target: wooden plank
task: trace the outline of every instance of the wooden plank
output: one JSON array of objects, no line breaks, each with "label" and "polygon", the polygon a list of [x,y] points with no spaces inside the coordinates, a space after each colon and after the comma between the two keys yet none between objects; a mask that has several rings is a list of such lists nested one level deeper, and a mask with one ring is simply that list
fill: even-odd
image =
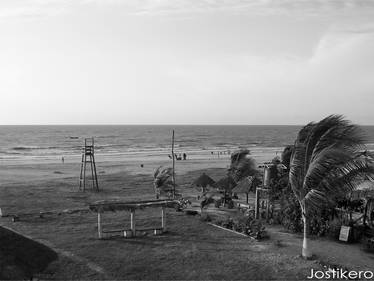
[{"label": "wooden plank", "polygon": [[109,230],[102,230],[102,233],[110,233],[123,232],[129,230],[131,231],[131,229],[113,229]]},{"label": "wooden plank", "polygon": [[154,229],[153,232],[154,235],[160,235],[164,232],[163,229]]},{"label": "wooden plank", "polygon": [[158,230],[162,230],[162,228],[158,227],[146,227],[144,228],[137,228],[136,230],[137,232],[148,231],[152,231],[156,229]]}]

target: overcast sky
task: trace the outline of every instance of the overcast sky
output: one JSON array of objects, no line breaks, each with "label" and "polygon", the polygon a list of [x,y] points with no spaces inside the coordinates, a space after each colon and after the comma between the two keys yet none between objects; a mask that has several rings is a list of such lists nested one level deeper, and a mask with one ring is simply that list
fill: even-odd
[{"label": "overcast sky", "polygon": [[374,125],[374,1],[352,0],[118,0],[0,0],[0,124],[304,124],[333,113],[343,114],[356,123]]}]

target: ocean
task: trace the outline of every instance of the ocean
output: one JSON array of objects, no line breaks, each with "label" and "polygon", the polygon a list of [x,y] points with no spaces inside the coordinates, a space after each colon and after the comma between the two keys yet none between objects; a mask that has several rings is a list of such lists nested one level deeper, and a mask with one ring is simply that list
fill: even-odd
[{"label": "ocean", "polygon": [[[0,164],[45,162],[52,161],[52,162],[61,161],[62,157],[66,159],[79,159],[85,138],[93,137],[95,141],[95,153],[101,161],[105,161],[125,159],[144,159],[153,158],[166,159],[171,152],[171,131],[175,129],[175,153],[180,154],[186,153],[189,159],[204,159],[208,157],[228,157],[231,151],[241,148],[248,148],[254,156],[266,155],[270,157],[279,155],[285,146],[293,143],[301,126],[201,126],[189,125],[183,126],[155,125],[63,125],[59,126],[0,126]],[[367,145],[370,150],[374,150],[374,126],[363,126],[367,136]]]}]

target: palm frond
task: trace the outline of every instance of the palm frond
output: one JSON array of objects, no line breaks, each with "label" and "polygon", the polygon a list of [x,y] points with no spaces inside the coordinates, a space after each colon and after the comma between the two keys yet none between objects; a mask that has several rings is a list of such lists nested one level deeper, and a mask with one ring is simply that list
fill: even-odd
[{"label": "palm frond", "polygon": [[323,179],[339,166],[343,165],[352,159],[352,155],[344,150],[332,148],[326,148],[319,152],[312,160],[306,173],[303,184],[305,189],[309,190],[318,185],[322,179]]},{"label": "palm frond", "polygon": [[[329,129],[324,131],[317,141],[314,146],[313,155],[317,154],[322,150],[327,147],[332,147],[340,149],[344,149],[353,152],[360,150],[362,150],[364,146],[365,138],[363,131],[359,127],[354,125],[347,121],[342,119],[342,116],[331,115],[328,121],[330,126]],[[333,121],[337,122],[334,125]],[[325,120],[324,118],[321,122]]]},{"label": "palm frond", "polygon": [[364,142],[365,138],[360,128],[346,120],[340,115],[331,115],[317,123],[310,123],[300,130],[296,140],[290,163],[289,181],[292,189],[300,202],[303,202],[316,209],[321,208],[335,197],[346,193],[353,190],[363,181],[369,178],[373,179],[374,175],[373,154],[361,152],[364,147]]},{"label": "palm frond", "polygon": [[254,158],[249,157],[250,153],[248,149],[243,149],[231,155],[231,163],[230,167],[228,171],[229,172],[229,176],[237,183],[242,179],[248,176],[253,176],[257,174],[258,173],[256,161],[255,162]]},{"label": "palm frond", "polygon": [[342,165],[338,166],[334,169],[330,170],[329,174],[325,175],[319,183],[314,185],[315,187],[309,190],[305,197],[305,199],[312,207],[317,209],[327,202],[332,201],[336,198],[342,197],[348,193],[354,190],[364,182],[373,178],[374,172],[374,167],[371,162],[361,157],[359,158],[353,158],[352,160],[348,161]]}]

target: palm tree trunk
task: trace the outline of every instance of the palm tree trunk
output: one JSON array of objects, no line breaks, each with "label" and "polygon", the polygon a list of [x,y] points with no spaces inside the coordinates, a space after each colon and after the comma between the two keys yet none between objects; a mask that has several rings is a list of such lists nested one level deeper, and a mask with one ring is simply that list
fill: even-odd
[{"label": "palm tree trunk", "polygon": [[155,184],[154,185],[154,190],[156,199],[159,199],[158,190]]},{"label": "palm tree trunk", "polygon": [[308,216],[307,216],[305,203],[302,203],[301,206],[303,223],[304,225],[304,235],[303,239],[302,256],[303,258],[310,259],[312,256],[312,254],[309,248],[308,243],[308,235],[309,225]]}]

